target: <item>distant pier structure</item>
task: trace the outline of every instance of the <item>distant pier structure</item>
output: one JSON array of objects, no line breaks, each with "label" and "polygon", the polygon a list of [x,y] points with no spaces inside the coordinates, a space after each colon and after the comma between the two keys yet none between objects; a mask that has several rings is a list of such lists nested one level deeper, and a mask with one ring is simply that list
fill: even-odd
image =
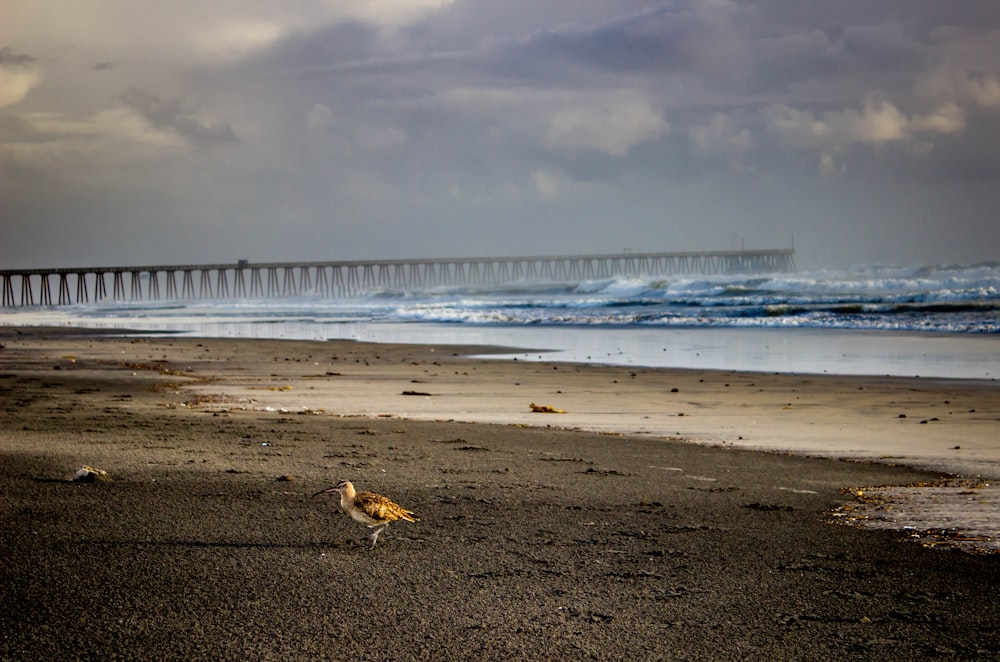
[{"label": "distant pier structure", "polygon": [[650,277],[684,274],[756,274],[795,271],[794,248],[781,249],[698,252],[596,254],[592,255],[313,262],[253,263],[246,260],[225,264],[0,270],[3,307],[51,306],[106,301],[143,301],[250,298],[282,298],[302,296],[351,297],[379,291],[425,291],[436,288],[472,286],[484,287],[533,282],[572,282],[618,277]]}]

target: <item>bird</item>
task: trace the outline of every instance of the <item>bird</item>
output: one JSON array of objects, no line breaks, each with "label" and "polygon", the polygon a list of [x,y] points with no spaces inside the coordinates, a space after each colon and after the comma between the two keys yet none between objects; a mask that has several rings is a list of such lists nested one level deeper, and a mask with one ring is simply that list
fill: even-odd
[{"label": "bird", "polygon": [[371,542],[371,549],[375,547],[379,534],[386,529],[390,523],[401,519],[411,522],[419,521],[419,517],[411,511],[403,508],[385,496],[368,491],[356,492],[354,485],[349,481],[344,480],[335,485],[316,492],[312,497],[331,492],[338,492],[340,496],[340,507],[356,521],[366,525],[373,531],[369,538]]}]

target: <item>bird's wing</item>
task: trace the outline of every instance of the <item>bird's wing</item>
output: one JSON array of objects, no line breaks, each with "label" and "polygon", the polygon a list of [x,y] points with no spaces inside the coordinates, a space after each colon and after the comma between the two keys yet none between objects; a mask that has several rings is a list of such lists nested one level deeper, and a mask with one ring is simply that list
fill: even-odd
[{"label": "bird's wing", "polygon": [[369,492],[360,492],[355,497],[355,505],[373,518],[380,521],[392,521],[400,519],[405,519],[412,522],[416,519],[415,515],[384,496]]}]

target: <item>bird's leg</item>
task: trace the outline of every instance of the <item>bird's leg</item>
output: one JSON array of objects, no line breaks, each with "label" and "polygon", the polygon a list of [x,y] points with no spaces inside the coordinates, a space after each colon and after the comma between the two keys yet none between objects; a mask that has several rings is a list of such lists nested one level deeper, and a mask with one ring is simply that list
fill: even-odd
[{"label": "bird's leg", "polygon": [[371,548],[374,548],[377,542],[378,537],[381,532],[388,526],[388,523],[382,525],[373,531],[369,538],[372,542],[371,544]]}]

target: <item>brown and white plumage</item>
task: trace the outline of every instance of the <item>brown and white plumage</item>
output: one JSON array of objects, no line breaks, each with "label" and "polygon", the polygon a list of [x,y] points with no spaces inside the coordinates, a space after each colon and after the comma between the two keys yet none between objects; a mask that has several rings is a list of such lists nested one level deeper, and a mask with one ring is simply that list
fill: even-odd
[{"label": "brown and white plumage", "polygon": [[337,491],[340,496],[340,508],[357,521],[375,530],[369,537],[372,542],[371,547],[375,546],[379,535],[390,523],[401,519],[411,522],[420,520],[413,512],[403,508],[385,496],[367,491],[357,492],[350,481],[342,481],[335,486],[331,486],[317,492],[311,496]]}]

